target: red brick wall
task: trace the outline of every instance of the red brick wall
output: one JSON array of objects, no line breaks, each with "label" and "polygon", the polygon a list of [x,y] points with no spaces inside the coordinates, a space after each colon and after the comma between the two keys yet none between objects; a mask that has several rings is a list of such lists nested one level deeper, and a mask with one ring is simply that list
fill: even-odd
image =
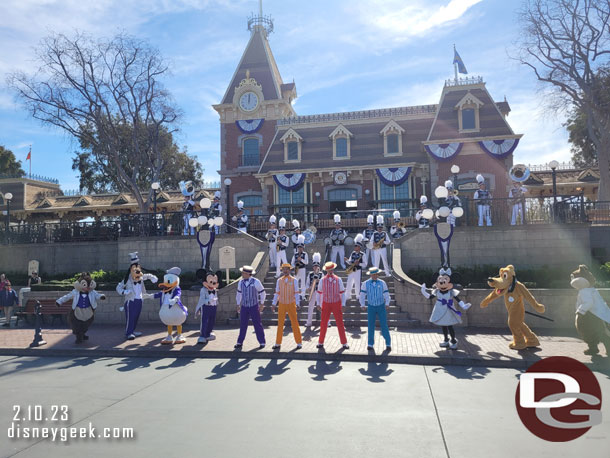
[{"label": "red brick wall", "polygon": [[[221,136],[223,132],[225,137],[221,142],[226,150],[222,152],[225,154],[225,166],[227,170],[232,170],[239,167],[241,158],[242,150],[241,146],[238,142],[239,137],[245,134],[233,123],[227,123],[221,131]],[[260,149],[260,158],[262,162],[266,153],[275,134],[276,121],[272,120],[265,120],[263,125],[255,134],[261,135],[263,139]]]}]

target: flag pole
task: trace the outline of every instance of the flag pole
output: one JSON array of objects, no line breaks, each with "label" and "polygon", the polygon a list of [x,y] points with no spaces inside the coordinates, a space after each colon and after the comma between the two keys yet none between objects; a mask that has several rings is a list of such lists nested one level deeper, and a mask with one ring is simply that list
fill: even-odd
[{"label": "flag pole", "polygon": [[32,176],[32,165],[31,150],[31,146],[30,144],[29,155],[29,163],[30,161],[29,168],[29,177],[31,180]]},{"label": "flag pole", "polygon": [[455,54],[456,50],[455,45],[454,43],[454,64],[455,82],[457,86],[458,78],[458,65],[456,61],[455,63]]}]

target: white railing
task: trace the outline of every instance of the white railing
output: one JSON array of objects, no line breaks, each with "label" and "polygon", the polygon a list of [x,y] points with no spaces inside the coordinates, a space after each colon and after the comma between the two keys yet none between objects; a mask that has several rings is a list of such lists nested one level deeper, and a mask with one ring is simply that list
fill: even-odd
[{"label": "white railing", "polygon": [[467,77],[455,79],[456,78],[445,80],[445,86],[453,86],[470,85],[481,84],[484,82],[482,77],[478,76],[471,77]]},{"label": "white railing", "polygon": [[278,126],[306,123],[317,123],[341,121],[369,119],[374,118],[390,118],[398,116],[404,116],[426,114],[436,114],[437,104],[433,105],[427,105],[403,107],[378,109],[336,113],[297,116],[280,119],[276,122]]},{"label": "white railing", "polygon": [[[551,172],[552,170],[549,164],[529,164],[528,167],[530,171],[537,172]],[[555,170],[573,170],[578,168],[572,162],[568,161],[566,162],[561,162]]]}]

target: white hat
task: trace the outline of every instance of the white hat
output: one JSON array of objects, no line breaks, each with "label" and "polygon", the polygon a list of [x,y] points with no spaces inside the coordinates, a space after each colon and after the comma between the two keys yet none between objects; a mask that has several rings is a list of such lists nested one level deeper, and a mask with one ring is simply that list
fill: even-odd
[{"label": "white hat", "polygon": [[377,215],[376,219],[377,225],[378,226],[383,226],[384,224],[384,219],[383,215]]},{"label": "white hat", "polygon": [[334,216],[334,220],[335,224],[341,224],[341,218],[340,214],[335,214]]},{"label": "white hat", "polygon": [[398,221],[401,218],[400,211],[397,210],[393,212],[393,218]]},{"label": "white hat", "polygon": [[237,203],[237,207],[239,210],[243,209],[244,203],[243,201],[239,200]]},{"label": "white hat", "polygon": [[300,224],[298,220],[294,219],[293,221],[292,219],[292,225],[294,229],[295,229],[299,228],[300,230]]},{"label": "white hat", "polygon": [[485,181],[484,177],[480,174],[477,174],[476,179],[479,184],[483,184]]},{"label": "white hat", "polygon": [[364,246],[363,241],[364,237],[363,234],[360,233],[355,236],[354,241],[355,245],[362,247]]},{"label": "white hat", "polygon": [[279,221],[279,225],[280,229],[281,229],[285,228],[286,224],[286,219],[282,217]]},{"label": "white hat", "polygon": [[374,216],[371,214],[370,213],[367,217],[367,224],[369,225],[373,225],[374,223]]},{"label": "white hat", "polygon": [[219,191],[215,191],[214,196],[215,199],[220,199],[221,197],[221,192]]},{"label": "white hat", "polygon": [[304,246],[305,242],[305,236],[301,234],[297,238],[297,242],[298,246]]},{"label": "white hat", "polygon": [[445,187],[448,188],[453,189],[453,182],[451,180],[447,180],[445,183]]},{"label": "white hat", "polygon": [[169,269],[165,272],[168,274],[179,276],[181,273],[181,268],[179,267],[173,267]]},{"label": "white hat", "polygon": [[276,216],[275,215],[271,215],[269,219],[269,221],[271,224],[275,224],[277,220]]},{"label": "white hat", "polygon": [[313,265],[315,265],[320,266],[321,260],[321,256],[319,252],[317,252],[312,255]]},{"label": "white hat", "polygon": [[130,264],[137,264],[140,262],[138,254],[138,252],[131,252],[133,253],[129,253],[130,259]]},{"label": "white hat", "polygon": [[242,272],[250,273],[251,275],[255,275],[256,273],[256,272],[253,267],[248,265],[244,265],[243,267],[239,268],[239,271]]},{"label": "white hat", "polygon": [[426,196],[424,195],[423,194],[420,198],[420,203],[421,205],[425,205],[426,204],[428,200]]}]

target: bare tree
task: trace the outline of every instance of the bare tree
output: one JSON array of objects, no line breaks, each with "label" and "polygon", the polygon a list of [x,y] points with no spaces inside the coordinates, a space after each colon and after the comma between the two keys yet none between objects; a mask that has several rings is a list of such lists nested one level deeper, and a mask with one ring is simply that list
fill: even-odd
[{"label": "bare tree", "polygon": [[[39,69],[33,76],[20,71],[10,74],[6,80],[33,116],[45,124],[61,128],[84,144],[91,145],[95,162],[117,180],[116,188],[134,194],[141,212],[147,212],[150,206],[152,191],[147,190],[147,197],[143,197],[138,187],[139,177],[145,173],[154,181],[158,180],[162,166],[160,140],[163,134],[172,133],[179,114],[159,80],[169,71],[158,51],[146,43],[121,33],[110,40],[98,40],[78,32],[73,38],[60,34],[54,34],[44,39],[36,50]],[[126,168],[120,157],[128,149],[132,167]],[[123,133],[128,126],[132,133],[127,149]]]},{"label": "bare tree", "polygon": [[517,58],[521,63],[532,69],[539,81],[550,84],[560,108],[567,109],[575,107],[586,115],[588,135],[595,145],[600,173],[598,200],[610,201],[610,100],[604,90],[604,80],[608,78],[610,54],[610,0],[526,0],[520,14],[522,28],[519,45],[520,52]]}]

